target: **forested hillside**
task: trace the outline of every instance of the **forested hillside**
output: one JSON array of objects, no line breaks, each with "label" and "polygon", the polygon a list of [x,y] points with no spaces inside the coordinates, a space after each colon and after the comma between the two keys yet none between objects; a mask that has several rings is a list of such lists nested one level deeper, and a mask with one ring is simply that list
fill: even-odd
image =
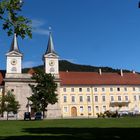
[{"label": "forested hillside", "polygon": [[[110,67],[98,67],[94,66],[86,65],[75,64],[67,61],[65,60],[60,60],[59,63],[59,71],[75,71],[90,72],[98,72],[100,68],[102,69],[102,72],[120,72],[120,70],[118,69],[114,69]],[[43,65],[39,65],[41,66],[33,67],[33,69],[39,69],[37,68],[42,69],[45,67]],[[25,73],[31,68],[24,68],[23,71]],[[125,72],[131,72],[128,70],[122,70]]]}]

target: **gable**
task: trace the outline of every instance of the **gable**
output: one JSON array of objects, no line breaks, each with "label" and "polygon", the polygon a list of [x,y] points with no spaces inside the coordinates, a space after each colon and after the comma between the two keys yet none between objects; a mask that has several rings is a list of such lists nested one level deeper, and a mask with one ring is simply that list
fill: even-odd
[{"label": "gable", "polygon": [[21,53],[14,51],[10,51],[12,52],[9,52],[5,55],[8,56],[20,56],[21,58],[22,54]]},{"label": "gable", "polygon": [[49,54],[44,55],[44,57],[54,58],[58,58],[58,55],[57,55],[53,53],[49,53]]}]

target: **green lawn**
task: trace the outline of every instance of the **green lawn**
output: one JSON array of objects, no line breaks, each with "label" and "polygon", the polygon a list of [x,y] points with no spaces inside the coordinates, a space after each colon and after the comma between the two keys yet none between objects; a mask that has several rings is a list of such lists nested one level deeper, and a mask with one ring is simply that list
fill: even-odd
[{"label": "green lawn", "polygon": [[140,139],[140,117],[129,118],[127,117],[125,118],[114,118],[110,119],[106,118],[107,119],[67,119],[53,120],[33,121],[0,121],[0,139],[9,140],[76,140],[80,139],[82,140],[107,139],[132,139],[134,140],[136,138]]}]

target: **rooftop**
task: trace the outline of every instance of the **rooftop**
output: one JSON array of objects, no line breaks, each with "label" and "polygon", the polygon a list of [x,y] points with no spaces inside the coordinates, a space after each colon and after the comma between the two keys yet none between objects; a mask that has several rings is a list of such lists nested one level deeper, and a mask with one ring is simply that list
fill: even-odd
[{"label": "rooftop", "polygon": [[134,73],[123,73],[123,75],[122,75],[118,73],[104,73],[100,74],[97,72],[60,72],[61,85],[140,85],[140,74]]}]

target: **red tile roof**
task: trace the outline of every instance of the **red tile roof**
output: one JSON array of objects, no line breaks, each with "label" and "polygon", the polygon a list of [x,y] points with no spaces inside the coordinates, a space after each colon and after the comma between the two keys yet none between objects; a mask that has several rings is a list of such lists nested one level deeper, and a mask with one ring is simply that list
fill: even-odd
[{"label": "red tile roof", "polygon": [[35,70],[31,68],[30,70],[29,68],[28,74],[29,74],[33,75],[35,72]]},{"label": "red tile roof", "polygon": [[100,73],[94,72],[60,72],[61,85],[140,85],[140,74],[134,73],[123,73],[123,76],[122,76],[118,73],[102,73],[102,75],[98,74]]},{"label": "red tile roof", "polygon": [[4,84],[3,83],[3,76],[1,72],[0,73],[0,85]]}]

